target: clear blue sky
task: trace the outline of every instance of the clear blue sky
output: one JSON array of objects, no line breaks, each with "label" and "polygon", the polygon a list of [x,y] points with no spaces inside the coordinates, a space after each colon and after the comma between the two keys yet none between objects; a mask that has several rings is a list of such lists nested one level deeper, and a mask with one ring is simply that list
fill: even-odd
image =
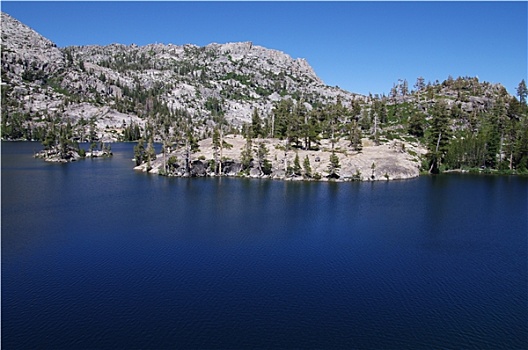
[{"label": "clear blue sky", "polygon": [[387,94],[398,79],[407,79],[411,88],[419,75],[427,81],[444,80],[449,76],[478,76],[480,80],[503,84],[513,95],[519,82],[527,77],[527,34],[528,2],[22,2],[2,1],[2,10],[26,24],[59,46],[118,43],[143,45],[151,43],[194,44],[202,46],[214,42],[252,41],[254,44],[283,51],[295,58],[305,58],[325,83],[359,93]]}]

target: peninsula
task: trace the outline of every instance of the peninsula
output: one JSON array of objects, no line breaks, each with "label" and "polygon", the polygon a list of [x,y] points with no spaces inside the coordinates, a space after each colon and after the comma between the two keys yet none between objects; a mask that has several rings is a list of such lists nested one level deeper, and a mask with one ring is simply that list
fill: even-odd
[{"label": "peninsula", "polygon": [[[476,77],[448,77],[443,81],[426,81],[420,76],[411,84],[404,78],[394,84],[389,95],[360,95],[323,82],[305,59],[292,57],[283,52],[255,45],[251,42],[213,43],[205,46],[162,44],[57,47],[54,43],[7,14],[1,13],[2,140],[41,140],[46,148],[42,155],[61,162],[78,159],[71,151],[56,152],[67,144],[77,150],[77,143],[94,144],[127,141],[137,142],[135,155],[136,169],[169,176],[241,176],[315,180],[388,180],[414,177],[423,172],[435,173],[457,169],[515,174],[528,173],[528,112],[526,83],[522,79],[514,97],[500,84],[481,81]],[[162,154],[154,154],[154,143],[161,143]]]}]

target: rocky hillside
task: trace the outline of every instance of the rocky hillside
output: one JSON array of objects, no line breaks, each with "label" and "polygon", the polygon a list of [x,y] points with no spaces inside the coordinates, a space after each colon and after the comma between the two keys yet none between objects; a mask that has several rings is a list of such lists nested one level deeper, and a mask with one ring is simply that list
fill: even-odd
[{"label": "rocky hillside", "polygon": [[[295,163],[296,156],[312,159],[313,172],[330,178],[342,175],[348,179],[403,178],[418,175],[419,169],[433,173],[454,169],[516,173],[528,172],[528,108],[526,102],[528,91],[524,80],[518,85],[518,98],[510,95],[502,85],[479,81],[476,77],[449,77],[444,81],[426,82],[420,77],[411,88],[406,80],[399,80],[388,96],[363,96],[325,85],[304,59],[294,59],[285,53],[254,45],[250,42],[183,46],[154,44],[144,46],[115,44],[107,46],[80,46],[61,48],[10,16],[1,13],[2,140],[31,139],[43,141],[45,148],[73,146],[79,141],[98,142],[124,141],[161,142],[167,159],[173,157],[170,163],[157,161],[151,151],[138,150],[135,163],[141,168],[177,176],[193,176],[192,164],[200,158],[205,174],[224,175],[223,165],[238,164],[238,173],[262,175],[271,170],[270,176],[307,176]],[[233,151],[224,148],[223,139],[237,140]],[[267,147],[265,159],[252,139]],[[248,141],[240,144],[242,135]]]},{"label": "rocky hillside", "polygon": [[253,109],[257,108],[264,115],[270,114],[275,102],[287,98],[303,98],[309,109],[313,104],[334,101],[339,94],[348,100],[361,99],[361,96],[325,85],[317,76],[306,60],[293,58],[282,52],[261,47],[248,42],[242,43],[212,44],[202,47],[191,45],[180,46],[155,44],[144,46],[114,44],[107,46],[80,46],[61,48],[7,14],[1,13],[2,75],[2,111],[5,116],[3,138],[12,139],[26,138],[42,139],[46,122],[58,119],[65,123],[69,120],[74,126],[79,139],[99,138],[116,141],[124,138],[123,130],[126,125],[137,124],[143,130],[149,118],[167,115],[192,119],[194,128],[206,133],[215,122],[214,118],[220,116],[235,129],[250,120]]}]

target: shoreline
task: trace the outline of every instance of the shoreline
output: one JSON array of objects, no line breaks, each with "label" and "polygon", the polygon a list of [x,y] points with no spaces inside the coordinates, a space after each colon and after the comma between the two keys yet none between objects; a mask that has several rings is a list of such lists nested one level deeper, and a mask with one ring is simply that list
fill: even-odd
[{"label": "shoreline", "polygon": [[[504,176],[515,176],[528,177],[528,172],[521,172],[506,170],[471,168],[462,168],[445,170],[438,174],[431,174],[419,170],[419,159],[414,159],[410,162],[415,164],[414,171],[402,173],[402,168],[396,168],[397,172],[392,171],[383,173],[383,169],[396,164],[396,158],[393,153],[388,157],[369,157],[374,152],[382,151],[381,153],[387,155],[387,150],[394,151],[394,143],[375,146],[371,145],[368,139],[363,139],[364,146],[363,151],[357,152],[339,148],[336,152],[343,167],[338,172],[339,176],[330,176],[325,168],[328,164],[314,166],[314,170],[319,170],[318,175],[311,176],[286,174],[284,169],[277,166],[284,159],[293,165],[295,154],[304,155],[309,154],[313,157],[321,158],[320,163],[325,163],[331,153],[328,149],[307,151],[301,149],[288,151],[286,157],[284,158],[284,151],[275,149],[270,153],[276,156],[279,152],[283,155],[283,159],[272,160],[273,170],[271,174],[258,174],[253,166],[248,172],[234,171],[225,172],[220,175],[211,171],[192,173],[193,166],[190,167],[191,173],[182,172],[167,174],[163,174],[163,153],[157,154],[151,165],[151,169],[147,171],[147,162],[133,168],[133,170],[168,177],[227,177],[234,178],[267,179],[283,181],[304,182],[366,182],[404,180],[426,175],[458,174]],[[200,151],[192,155],[191,164],[206,168],[207,163],[213,160],[212,157],[207,160],[206,154],[212,155],[209,138],[199,142]],[[61,164],[86,158],[99,157],[98,153],[91,156],[90,152],[86,152],[86,157],[74,157],[70,160],[47,159],[42,156],[47,150],[34,151],[34,158],[39,158],[49,162]],[[241,149],[225,151],[228,156],[225,161],[232,164],[241,164],[239,157],[228,157],[241,151]],[[371,168],[364,166],[371,161],[375,165],[377,160],[385,164],[374,172],[374,177],[372,177]],[[246,142],[241,136],[227,135],[226,140],[230,142],[235,140]],[[280,144],[280,140],[266,139],[258,139],[272,146]],[[40,143],[39,141],[17,140],[4,140],[0,142],[27,142]],[[183,152],[170,152],[171,156],[177,154],[181,156]],[[137,141],[119,142],[120,143],[135,144]],[[361,170],[370,172],[365,175]],[[420,155],[425,154],[424,148]],[[359,169],[360,175],[356,174]]]},{"label": "shoreline", "polygon": [[242,161],[248,141],[239,135],[227,135],[224,139],[231,147],[222,149],[221,176],[219,172],[219,152],[214,147],[210,138],[198,142],[199,150],[190,155],[183,149],[173,150],[165,154],[161,153],[135,167],[135,170],[166,176],[185,177],[213,177],[220,176],[279,179],[286,181],[333,181],[337,182],[360,181],[383,181],[415,178],[420,175],[421,156],[425,153],[425,149],[419,145],[397,140],[378,145],[367,139],[363,139],[361,151],[352,149],[347,140],[337,140],[333,146],[329,140],[321,140],[317,150],[311,150],[286,148],[283,140],[267,138],[252,140],[252,150],[263,145],[266,149],[267,173],[262,171],[262,164],[254,158],[244,166]]}]

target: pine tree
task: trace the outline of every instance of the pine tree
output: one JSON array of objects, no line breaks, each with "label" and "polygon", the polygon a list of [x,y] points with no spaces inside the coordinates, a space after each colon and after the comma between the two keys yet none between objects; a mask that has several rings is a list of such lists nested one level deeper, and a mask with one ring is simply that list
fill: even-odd
[{"label": "pine tree", "polygon": [[506,111],[503,99],[499,98],[495,103],[484,124],[483,129],[486,139],[486,150],[487,152],[485,161],[485,165],[490,168],[496,168],[500,162],[502,155],[502,144],[504,129],[504,123]]},{"label": "pine tree", "polygon": [[429,170],[430,173],[437,173],[444,158],[450,136],[449,115],[447,108],[447,104],[445,100],[441,100],[436,102],[431,111],[432,117],[430,129],[430,135],[428,144],[429,152],[430,169]]},{"label": "pine tree", "polygon": [[150,160],[155,160],[156,158],[156,152],[154,148],[152,136],[148,141],[146,152],[147,158]]},{"label": "pine tree", "polygon": [[332,178],[339,178],[339,170],[341,167],[339,160],[339,158],[335,153],[333,150],[330,156],[330,162],[328,168],[329,176],[327,177]]},{"label": "pine tree", "polygon": [[308,178],[311,178],[312,176],[312,171],[310,161],[308,155],[306,155],[303,161],[304,176]]},{"label": "pine tree", "polygon": [[302,133],[303,138],[304,136],[305,149],[309,150],[313,148],[317,143],[319,139],[319,135],[321,131],[321,127],[318,118],[318,113],[315,109],[309,112],[307,123],[303,126]]},{"label": "pine tree", "polygon": [[527,88],[525,80],[523,79],[519,84],[517,88],[517,94],[519,97],[519,101],[521,104],[525,104],[526,103],[526,99],[528,95],[528,88]]},{"label": "pine tree", "polygon": [[354,120],[348,124],[348,128],[350,145],[353,149],[357,151],[362,151],[361,131],[356,121]]},{"label": "pine tree", "polygon": [[213,146],[213,154],[215,165],[215,174],[220,174],[221,176],[221,160],[220,151],[222,146],[221,145],[221,141],[220,132],[218,128],[215,128],[213,132],[212,142]]},{"label": "pine tree", "polygon": [[404,79],[402,84],[401,87],[401,92],[402,96],[405,96],[409,94],[409,92],[408,83],[406,79]]},{"label": "pine tree", "polygon": [[250,127],[246,125],[244,135],[246,139],[246,144],[244,148],[241,153],[241,161],[243,169],[244,170],[249,170],[253,156],[252,146],[251,129]]},{"label": "pine tree", "polygon": [[252,122],[251,126],[252,132],[252,138],[257,138],[261,136],[262,136],[262,121],[261,119],[257,108],[254,108],[252,116]]},{"label": "pine tree", "polygon": [[424,78],[420,76],[421,77],[418,77],[416,82],[414,86],[414,87],[416,90],[418,92],[426,87],[425,86]]},{"label": "pine tree", "polygon": [[290,99],[283,99],[277,103],[276,103],[272,111],[272,137],[276,137],[280,139],[283,139],[288,136],[288,131],[291,127],[290,124],[290,120],[292,115],[293,107],[293,101]]},{"label": "pine tree", "polygon": [[137,144],[134,148],[135,162],[136,166],[138,166],[142,164],[145,158],[145,151],[143,139],[139,139],[139,140]]},{"label": "pine tree", "polygon": [[264,142],[260,142],[256,150],[256,156],[258,164],[258,168],[261,175],[264,174],[269,174],[271,168],[268,169],[268,163],[269,163],[266,158],[269,152]]},{"label": "pine tree", "polygon": [[294,160],[293,170],[293,174],[297,176],[300,176],[301,174],[301,167],[298,153],[296,153]]},{"label": "pine tree", "polygon": [[515,144],[515,150],[514,156],[516,167],[518,171],[524,172],[528,171],[528,116],[524,116],[522,120],[519,123],[519,134]]},{"label": "pine tree", "polygon": [[425,116],[423,113],[416,111],[414,112],[413,112],[409,118],[408,123],[408,128],[407,130],[409,134],[420,138],[424,136],[424,132]]}]

